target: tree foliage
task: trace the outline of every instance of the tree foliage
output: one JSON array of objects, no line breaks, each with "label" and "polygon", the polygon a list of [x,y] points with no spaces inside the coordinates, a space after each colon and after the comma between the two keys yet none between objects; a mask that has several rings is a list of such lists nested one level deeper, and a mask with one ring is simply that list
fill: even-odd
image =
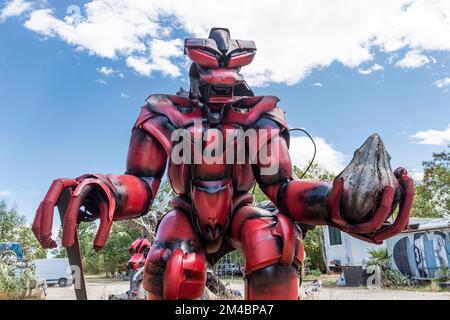
[{"label": "tree foliage", "polygon": [[[113,224],[107,243],[98,253],[94,251],[93,243],[98,227],[97,223],[79,223],[78,228],[80,245],[83,261],[83,265],[86,272],[91,274],[108,273],[116,273],[126,270],[126,263],[130,257],[127,249],[129,245],[143,234],[142,229],[130,221],[118,221]],[[68,257],[65,248],[58,246],[52,253],[57,257]],[[60,227],[58,235],[58,243],[61,243],[62,230]]]},{"label": "tree foliage", "polygon": [[25,258],[30,259],[46,258],[46,253],[40,246],[33,234],[30,226],[26,224],[26,217],[18,214],[18,213],[15,207],[9,208],[7,204],[4,200],[0,200],[0,242],[16,242],[21,243]]},{"label": "tree foliage", "polygon": [[[304,244],[306,256],[306,264],[312,269],[317,270],[328,271],[323,234],[324,230],[324,226],[316,226],[316,227],[308,231],[304,240]],[[296,166],[294,168],[294,172],[297,177],[303,177],[303,179],[315,179],[327,181],[333,181],[335,177],[333,173],[317,163],[313,163],[305,174],[304,170]]]},{"label": "tree foliage", "polygon": [[433,153],[432,160],[423,162],[424,173],[424,177],[421,183],[416,184],[416,194],[412,212],[412,216],[417,217],[440,217],[450,215],[450,152],[446,151],[442,151],[441,153]]},{"label": "tree foliage", "polygon": [[[102,250],[96,253],[93,247],[93,243],[98,227],[98,223],[79,223],[78,230],[83,261],[83,265],[87,273],[95,274],[104,273],[116,273],[126,270],[126,263],[130,257],[127,249],[130,244],[140,237],[145,235],[150,242],[154,240],[157,222],[167,211],[173,195],[169,182],[165,181],[161,185],[150,211],[145,215],[139,218],[132,220],[114,222],[107,242]],[[52,252],[57,257],[67,257],[66,250],[60,246]],[[61,227],[58,234],[58,242],[61,243],[62,233]]]},{"label": "tree foliage", "polygon": [[16,241],[17,231],[17,227],[25,224],[26,219],[18,214],[15,208],[8,208],[7,203],[3,199],[0,203],[0,242]]}]

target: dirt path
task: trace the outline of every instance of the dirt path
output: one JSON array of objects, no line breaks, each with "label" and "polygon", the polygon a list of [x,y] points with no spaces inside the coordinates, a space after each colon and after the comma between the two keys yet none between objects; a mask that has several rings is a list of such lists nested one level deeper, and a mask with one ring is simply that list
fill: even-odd
[{"label": "dirt path", "polygon": [[[121,294],[126,292],[129,288],[129,282],[125,281],[105,279],[86,279],[87,287],[88,300],[107,300],[110,294]],[[64,288],[60,288],[56,286],[52,287],[49,287],[48,290],[47,300],[75,300],[74,286]]]},{"label": "dirt path", "polygon": [[444,292],[433,292],[413,291],[399,290],[377,289],[353,288],[324,288],[318,292],[317,297],[318,300],[450,300],[450,292],[442,293]]},{"label": "dirt path", "polygon": [[[435,292],[413,291],[399,290],[377,289],[353,288],[346,288],[323,288],[317,292],[311,294],[305,299],[314,300],[450,300],[450,292]],[[128,281],[123,281],[104,279],[87,279],[87,286],[88,298],[92,300],[106,300],[110,294],[121,294],[126,292],[129,287]],[[65,288],[49,287],[47,300],[74,300],[75,296],[73,286]],[[235,283],[230,286],[243,292],[244,287],[243,283]]]}]

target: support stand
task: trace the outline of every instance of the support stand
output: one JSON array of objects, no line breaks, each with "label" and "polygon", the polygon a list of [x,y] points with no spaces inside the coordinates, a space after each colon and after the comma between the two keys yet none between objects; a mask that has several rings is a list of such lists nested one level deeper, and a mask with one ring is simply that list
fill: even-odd
[{"label": "support stand", "polygon": [[[87,300],[87,294],[84,275],[79,241],[78,235],[78,231],[76,231],[75,236],[75,242],[73,246],[69,248],[66,248],[69,262],[70,266],[77,268],[71,272],[77,274],[75,273],[79,272],[79,276],[75,276],[73,286],[74,284],[76,299],[79,300]],[[58,203],[57,207],[60,215],[61,223],[63,225],[66,212],[67,208],[71,195],[69,190],[64,190],[61,194]]]}]

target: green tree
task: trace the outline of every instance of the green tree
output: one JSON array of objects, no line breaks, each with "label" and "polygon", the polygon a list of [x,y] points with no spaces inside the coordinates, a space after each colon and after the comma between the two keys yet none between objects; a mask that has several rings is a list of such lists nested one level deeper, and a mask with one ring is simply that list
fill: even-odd
[{"label": "green tree", "polygon": [[[82,253],[85,258],[90,252],[90,247],[93,247],[93,241],[95,237],[97,229],[97,223],[80,223],[77,227],[79,237],[80,247]],[[52,251],[52,255],[58,258],[62,258],[67,257],[66,249],[61,246],[62,232],[61,226],[58,231],[57,241],[58,247]]]},{"label": "green tree", "polygon": [[17,241],[17,228],[24,225],[26,221],[25,217],[18,214],[16,208],[8,208],[7,204],[4,200],[0,200],[0,242]]},{"label": "green tree", "polygon": [[[143,234],[142,229],[130,221],[116,221],[113,225],[107,242],[102,250],[95,252],[93,245],[98,226],[97,222],[89,223],[79,223],[78,230],[80,245],[83,261],[83,265],[86,272],[92,274],[96,274],[105,272],[114,273],[125,270],[126,263],[130,257],[127,248],[131,243]],[[55,257],[67,257],[66,249],[60,246],[52,251]],[[61,244],[62,232],[61,227],[58,233],[58,243]]]},{"label": "green tree", "polygon": [[[157,221],[167,210],[171,200],[173,193],[168,182],[164,181],[161,186],[152,206],[151,211],[146,215],[137,219],[125,221],[116,221],[113,225],[107,242],[102,250],[95,252],[93,244],[98,227],[98,222],[88,223],[81,223],[77,226],[84,268],[87,273],[96,274],[105,272],[112,273],[124,270],[127,262],[130,257],[127,249],[130,244],[139,237],[146,236],[151,242],[154,238]],[[67,255],[65,248],[59,246],[51,252],[55,257],[66,257]],[[58,232],[57,241],[60,245],[62,236],[62,229],[60,228]]]},{"label": "green tree", "polygon": [[122,221],[114,223],[111,234],[104,248],[99,252],[103,261],[103,271],[113,273],[120,271],[124,271],[126,268],[126,263],[130,257],[127,248],[132,242],[142,235],[141,230],[136,229],[134,225],[127,221]]},{"label": "green tree", "polygon": [[293,170],[296,176],[298,177],[302,177],[302,179],[316,179],[321,180],[332,181],[334,180],[336,175],[321,165],[317,163],[316,163],[311,164],[311,165],[306,173],[303,171],[307,168],[305,167],[304,169],[297,167],[299,166],[294,166]]},{"label": "green tree", "polygon": [[[307,263],[310,264],[311,269],[322,270],[328,272],[330,271],[327,264],[327,260],[325,250],[324,238],[323,234],[324,230],[324,226],[316,226],[307,232],[304,242],[305,251],[307,259]],[[303,179],[316,179],[328,181],[333,181],[335,177],[333,173],[317,163],[313,163],[305,174],[304,170],[294,165],[294,172],[297,177],[303,177]]]},{"label": "green tree", "polygon": [[382,270],[386,269],[389,265],[390,258],[388,254],[387,248],[384,248],[380,249],[373,249],[369,250],[370,259],[369,260],[367,264],[369,266],[379,266]]},{"label": "green tree", "polygon": [[1,200],[0,203],[0,242],[17,242],[21,243],[24,254],[27,259],[37,259],[46,257],[46,252],[41,248],[32,231],[30,226],[26,224],[26,217],[18,214],[16,207],[8,208],[6,201]]},{"label": "green tree", "polygon": [[438,153],[433,153],[432,160],[423,162],[424,173],[424,177],[421,183],[416,184],[416,195],[414,201],[412,212],[412,216],[417,217],[441,217],[450,214],[450,152],[446,151]]},{"label": "green tree", "polygon": [[43,249],[37,240],[32,232],[30,225],[24,225],[17,228],[17,241],[21,243],[24,253],[25,257],[32,260],[37,259],[44,259],[47,257],[47,253],[45,249]]}]

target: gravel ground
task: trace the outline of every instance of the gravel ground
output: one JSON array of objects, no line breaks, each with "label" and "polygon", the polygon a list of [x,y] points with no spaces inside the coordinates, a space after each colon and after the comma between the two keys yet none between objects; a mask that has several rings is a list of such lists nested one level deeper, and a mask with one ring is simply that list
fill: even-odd
[{"label": "gravel ground", "polygon": [[[377,289],[353,288],[323,288],[317,292],[305,296],[307,300],[450,300],[450,292],[435,292],[413,291],[399,290]],[[128,281],[124,281],[105,279],[87,279],[88,298],[92,300],[103,300],[107,299],[110,294],[121,294],[126,292],[129,286]],[[53,287],[49,287],[47,300],[74,300],[75,298],[73,286],[65,288]],[[243,292],[243,283],[234,283],[230,286]]]},{"label": "gravel ground", "polygon": [[450,292],[433,292],[413,291],[399,290],[377,289],[355,288],[324,288],[317,293],[313,295],[312,299],[316,298],[318,300],[450,300]]},{"label": "gravel ground", "polygon": [[[86,279],[88,299],[91,300],[107,300],[110,294],[121,294],[126,292],[129,288],[129,282],[127,281],[116,280],[106,279]],[[53,286],[48,288],[48,294],[46,298],[48,300],[75,300],[74,286],[64,288],[60,288],[57,286]]]}]

